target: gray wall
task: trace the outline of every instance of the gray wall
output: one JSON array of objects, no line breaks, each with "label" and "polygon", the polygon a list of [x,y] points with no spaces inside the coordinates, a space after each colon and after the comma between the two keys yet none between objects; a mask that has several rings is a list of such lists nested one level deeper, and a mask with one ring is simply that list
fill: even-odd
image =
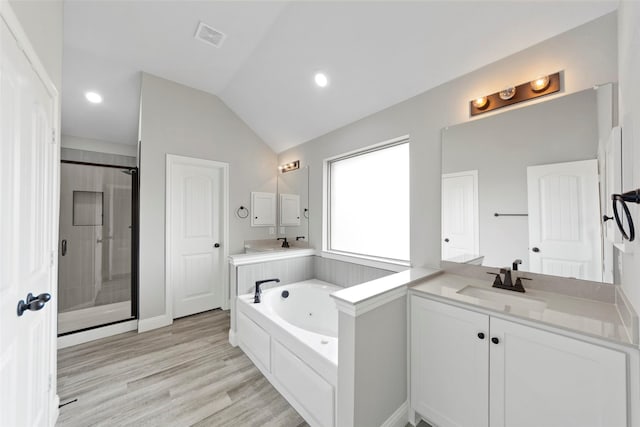
[{"label": "gray wall", "polygon": [[528,209],[527,178],[527,166],[592,159],[597,158],[598,138],[596,92],[590,89],[543,103],[451,127],[443,131],[443,151],[442,174],[478,169],[480,254],[485,256],[483,265],[497,267],[509,266],[515,258],[523,259],[522,270],[528,270],[528,222],[526,217],[495,217],[493,213],[526,213]]},{"label": "gray wall", "polygon": [[165,162],[167,153],[207,159],[229,163],[229,242],[225,242],[231,254],[243,252],[243,240],[267,238],[267,229],[263,227],[251,228],[249,219],[240,219],[234,213],[239,205],[249,206],[251,191],[276,191],[276,177],[277,165],[275,153],[234,113],[216,96],[147,74],[143,74],[142,82],[140,131],[141,135],[140,200],[140,319],[165,315]]},{"label": "gray wall", "polygon": [[617,80],[616,17],[613,13],[444,84],[398,104],[280,154],[279,163],[300,159],[303,165],[310,165],[310,237],[312,242],[321,242],[322,222],[322,181],[323,159],[403,135],[409,134],[411,139],[411,261],[414,266],[438,266],[440,261],[440,230],[441,128],[470,120],[468,114],[468,101],[478,96],[495,92],[509,85],[528,81],[539,75],[564,70],[564,94],[577,92],[597,84]]},{"label": "gray wall", "polygon": [[63,0],[38,1],[22,0],[10,0],[10,4],[43,65],[59,92],[61,91],[62,81],[63,30]]},{"label": "gray wall", "polygon": [[[623,142],[624,152],[623,167],[626,171],[623,186],[624,191],[629,191],[640,187],[640,107],[637,102],[640,97],[640,44],[640,33],[637,26],[640,21],[640,2],[622,1],[620,5],[619,16],[619,117],[621,126],[623,130]],[[623,268],[622,277],[622,287],[637,311],[640,311],[640,261],[637,256],[640,251],[640,237],[633,244],[635,254],[618,254],[622,259]],[[630,206],[636,227],[640,228],[640,210],[638,205]]]},{"label": "gray wall", "polygon": [[355,318],[340,311],[339,316],[339,330],[340,344],[338,348],[338,420],[337,424],[341,426],[370,427],[382,425],[407,399],[407,308],[406,297],[401,297]]}]

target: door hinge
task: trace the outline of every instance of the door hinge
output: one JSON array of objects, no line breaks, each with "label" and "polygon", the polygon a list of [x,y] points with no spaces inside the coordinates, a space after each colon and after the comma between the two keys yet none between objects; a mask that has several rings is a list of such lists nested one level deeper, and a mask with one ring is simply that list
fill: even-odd
[{"label": "door hinge", "polygon": [[51,251],[50,256],[50,267],[53,267],[55,264],[55,255],[56,255],[55,251]]},{"label": "door hinge", "polygon": [[56,129],[54,128],[52,128],[52,136],[51,143],[55,145],[56,143]]},{"label": "door hinge", "polygon": [[52,388],[52,378],[51,373],[48,377],[48,391],[50,392]]}]

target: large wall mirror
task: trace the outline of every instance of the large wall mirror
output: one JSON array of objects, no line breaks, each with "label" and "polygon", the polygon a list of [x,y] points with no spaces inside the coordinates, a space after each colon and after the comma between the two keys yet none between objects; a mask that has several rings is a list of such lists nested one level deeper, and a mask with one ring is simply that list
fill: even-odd
[{"label": "large wall mirror", "polygon": [[521,270],[551,275],[606,282],[613,282],[613,250],[603,237],[602,213],[598,166],[599,139],[602,134],[602,108],[598,108],[598,99],[603,98],[593,89],[583,91],[443,129],[442,154],[442,258],[447,261],[472,263],[490,267],[517,267]]},{"label": "large wall mirror", "polygon": [[300,247],[309,247],[309,211],[308,207],[309,199],[309,173],[308,166],[295,170],[278,174],[277,187],[277,219],[278,237],[287,237],[291,246]]}]

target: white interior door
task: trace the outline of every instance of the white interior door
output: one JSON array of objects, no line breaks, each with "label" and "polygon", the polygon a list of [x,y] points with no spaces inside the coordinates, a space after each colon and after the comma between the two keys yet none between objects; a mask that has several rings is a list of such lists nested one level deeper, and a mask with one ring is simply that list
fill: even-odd
[{"label": "white interior door", "polygon": [[597,159],[527,167],[528,192],[529,236],[530,271],[539,273],[597,281],[602,281],[602,246],[600,226],[601,222],[600,214]]},{"label": "white interior door", "polygon": [[167,156],[167,167],[169,191],[167,195],[168,211],[168,232],[169,240],[167,250],[170,255],[170,284],[173,295],[173,319],[220,307],[224,304],[224,268],[225,252],[221,247],[226,243],[223,239],[224,233],[223,215],[225,211],[226,164],[175,156]]},{"label": "white interior door", "polygon": [[442,259],[450,260],[462,255],[479,255],[478,194],[478,174],[477,170],[461,172],[442,175]]},{"label": "white interior door", "polygon": [[[28,43],[7,3],[0,2],[0,184],[2,194],[0,202],[0,313],[0,426],[39,426],[52,425],[55,421],[57,407],[55,401],[55,349],[54,344],[56,301],[51,301],[39,310],[27,311],[18,317],[17,310],[18,301],[26,299],[28,293],[55,295],[54,283],[56,262],[55,256],[57,211],[56,207],[58,159],[53,131],[56,112],[57,95],[44,74],[36,73],[41,67],[33,55],[25,53],[22,47]],[[14,37],[16,33],[20,43]]]}]

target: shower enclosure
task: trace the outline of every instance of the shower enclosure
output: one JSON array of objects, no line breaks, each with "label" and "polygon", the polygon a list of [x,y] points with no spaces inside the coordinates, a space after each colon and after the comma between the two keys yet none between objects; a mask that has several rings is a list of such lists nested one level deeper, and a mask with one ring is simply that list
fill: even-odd
[{"label": "shower enclosure", "polygon": [[60,227],[58,305],[58,332],[60,336],[137,318],[137,255],[138,173],[137,168],[101,165],[62,161],[60,180]]}]

